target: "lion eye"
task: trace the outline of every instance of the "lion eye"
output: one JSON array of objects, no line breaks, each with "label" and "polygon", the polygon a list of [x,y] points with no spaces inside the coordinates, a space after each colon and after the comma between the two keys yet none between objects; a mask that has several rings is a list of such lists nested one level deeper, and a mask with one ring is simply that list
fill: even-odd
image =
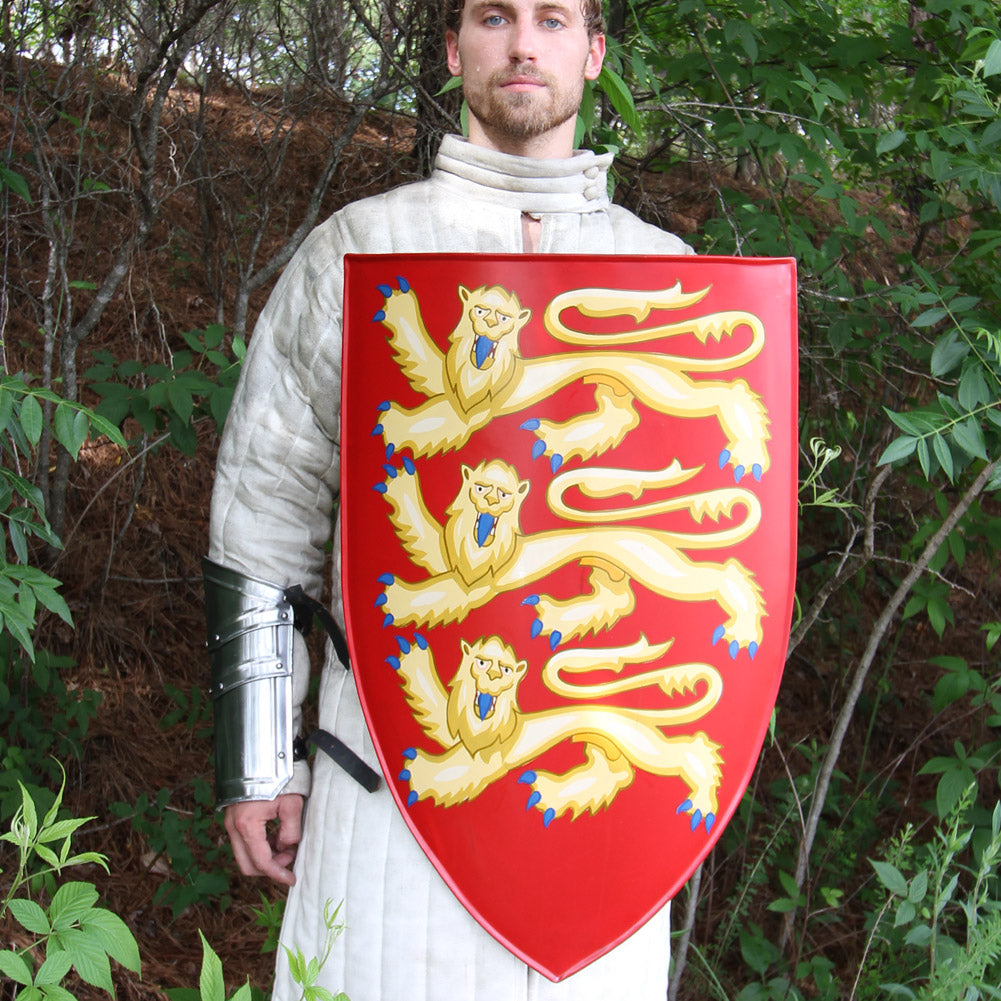
[{"label": "lion eye", "polygon": [[498,495],[500,500],[506,500],[510,495],[508,492],[498,488]]},{"label": "lion eye", "polygon": [[506,322],[510,321],[511,317],[509,315],[501,313],[497,313],[497,317],[500,322]]},{"label": "lion eye", "polygon": [[483,307],[475,306],[473,311],[475,316],[478,318],[482,318],[486,315],[488,311]]}]

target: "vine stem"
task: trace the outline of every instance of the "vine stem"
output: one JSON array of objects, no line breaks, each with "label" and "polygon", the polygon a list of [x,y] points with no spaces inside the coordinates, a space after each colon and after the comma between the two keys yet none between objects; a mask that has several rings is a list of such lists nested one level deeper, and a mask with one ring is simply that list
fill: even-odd
[{"label": "vine stem", "polygon": [[[806,878],[810,853],[815,839],[826,797],[854,711],[875,656],[894,618],[918,580],[926,570],[932,558],[974,501],[983,491],[1001,462],[1000,456],[985,466],[945,519],[940,527],[928,541],[920,556],[888,601],[873,627],[866,647],[858,664],[849,690],[840,712],[820,771],[800,845],[794,877],[798,894],[801,890]],[[795,909],[786,914],[781,930],[780,945],[783,950],[789,945],[796,913]]]}]

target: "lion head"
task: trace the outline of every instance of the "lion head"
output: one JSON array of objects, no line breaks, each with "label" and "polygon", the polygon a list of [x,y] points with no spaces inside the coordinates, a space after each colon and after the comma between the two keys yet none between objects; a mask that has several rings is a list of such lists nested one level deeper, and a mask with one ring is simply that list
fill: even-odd
[{"label": "lion head", "polygon": [[516,295],[498,286],[482,287],[472,291],[461,285],[457,289],[463,307],[462,318],[450,337],[450,345],[446,358],[446,369],[449,382],[461,407],[468,412],[489,396],[497,394],[511,379],[516,365],[518,334],[531,316],[531,310],[523,309]]},{"label": "lion head", "polygon": [[529,480],[520,481],[514,468],[501,460],[496,459],[488,462],[481,462],[475,469],[462,465],[463,484],[447,512],[448,518],[445,529],[445,542],[450,564],[469,586],[506,564],[513,554],[519,534],[519,511],[530,487]]},{"label": "lion head", "polygon": [[527,670],[527,661],[518,661],[512,649],[494,635],[471,644],[461,640],[462,658],[459,668],[451,682],[447,708],[447,721],[450,732],[473,754],[507,740],[515,731],[518,716],[517,689]]}]

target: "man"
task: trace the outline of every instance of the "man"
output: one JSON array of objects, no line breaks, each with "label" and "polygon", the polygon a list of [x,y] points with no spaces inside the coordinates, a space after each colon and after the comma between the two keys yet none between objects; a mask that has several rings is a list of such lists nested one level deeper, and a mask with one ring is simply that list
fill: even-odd
[{"label": "man", "polygon": [[[259,593],[301,583],[308,593],[318,593],[339,473],[340,326],[344,253],[460,252],[687,253],[684,243],[608,203],[606,174],[612,157],[572,151],[575,118],[585,82],[599,76],[605,51],[600,0],[448,0],[446,44],[450,73],[461,76],[469,113],[469,140],[446,136],[431,179],[347,206],[314,231],[288,267],[258,322],[224,434],[212,504],[210,560]],[[384,787],[371,795],[322,753],[311,780],[302,762],[272,789],[252,780],[221,776],[227,827],[240,871],[292,886],[282,938],[309,958],[322,954],[324,903],[343,899],[347,928],[324,968],[320,983],[357,1001],[607,1001],[652,1001],[666,996],[668,909],[613,952],[560,984],[552,984],[514,958],[470,918],[422,854]],[[302,638],[294,633],[290,678],[248,679],[247,663],[229,665],[239,684],[214,683],[214,690],[228,692],[216,704],[222,758],[243,761],[261,751],[260,717],[287,712],[273,700],[290,699],[293,725],[297,724],[309,674]],[[330,654],[320,686],[320,726],[360,752],[369,766],[378,767],[350,677]],[[298,997],[281,950],[274,998],[289,1001]],[[209,593],[210,620],[218,606]],[[305,793],[310,804],[301,827]],[[279,826],[269,841],[268,824]]]}]

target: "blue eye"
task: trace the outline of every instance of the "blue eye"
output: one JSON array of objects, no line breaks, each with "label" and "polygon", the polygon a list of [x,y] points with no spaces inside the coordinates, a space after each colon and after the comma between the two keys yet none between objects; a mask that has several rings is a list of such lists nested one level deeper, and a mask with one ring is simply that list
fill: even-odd
[{"label": "blue eye", "polygon": [[499,26],[505,22],[502,16],[498,14],[494,14],[484,18],[484,24],[491,26]]},{"label": "blue eye", "polygon": [[542,22],[544,27],[548,29],[555,30],[563,27],[563,22],[556,18],[547,18]]}]

